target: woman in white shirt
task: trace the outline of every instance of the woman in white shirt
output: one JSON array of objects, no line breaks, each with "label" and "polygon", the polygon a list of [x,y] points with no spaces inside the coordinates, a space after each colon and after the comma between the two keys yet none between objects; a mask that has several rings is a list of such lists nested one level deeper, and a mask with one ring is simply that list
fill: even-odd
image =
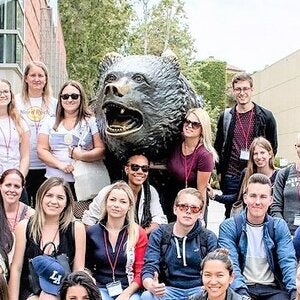
[{"label": "woman in white shirt", "polygon": [[91,162],[103,159],[104,155],[105,147],[102,141],[97,127],[96,120],[89,110],[85,93],[81,84],[76,81],[70,80],[63,85],[59,93],[59,98],[55,118],[49,118],[43,123],[39,133],[37,150],[39,158],[46,164],[46,172],[45,176],[48,178],[54,176],[62,177],[69,183],[73,193],[74,198],[77,199],[74,188],[74,177],[72,173],[74,170],[74,164],[75,160]]},{"label": "woman in white shirt", "polygon": [[55,117],[55,113],[57,104],[57,99],[53,98],[51,88],[49,81],[49,76],[47,68],[44,63],[37,61],[32,61],[25,68],[22,83],[22,89],[21,94],[16,95],[16,105],[23,118],[29,126],[30,132],[30,162],[29,171],[26,180],[26,189],[31,206],[34,207],[35,203],[36,192],[45,179],[45,164],[38,158],[37,151],[37,136],[40,128],[47,116]]}]

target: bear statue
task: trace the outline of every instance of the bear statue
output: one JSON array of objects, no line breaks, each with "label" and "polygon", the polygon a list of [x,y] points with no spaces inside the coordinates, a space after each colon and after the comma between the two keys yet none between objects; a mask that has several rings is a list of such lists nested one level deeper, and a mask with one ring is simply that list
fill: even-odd
[{"label": "bear statue", "polygon": [[[113,180],[120,179],[120,175],[114,172],[125,162],[125,158],[134,152],[144,153],[153,164],[165,162],[175,145],[181,139],[182,121],[189,108],[202,106],[189,83],[181,73],[177,57],[169,50],[161,56],[141,55],[122,56],[116,53],[107,54],[100,66],[99,73],[99,82],[94,107],[99,131],[107,147],[107,155],[106,164]],[[153,177],[162,184],[158,178],[161,174],[151,172]],[[167,180],[165,174],[162,174],[163,180]],[[156,189],[160,189],[156,183]]]}]

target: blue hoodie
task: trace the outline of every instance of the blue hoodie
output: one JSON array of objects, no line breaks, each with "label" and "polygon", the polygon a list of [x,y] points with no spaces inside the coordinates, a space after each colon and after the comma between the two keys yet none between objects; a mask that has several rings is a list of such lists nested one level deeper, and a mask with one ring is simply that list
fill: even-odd
[{"label": "blue hoodie", "polygon": [[[160,273],[160,265],[161,259],[163,260],[168,270],[168,275],[165,284],[168,286],[172,286],[178,288],[186,289],[202,285],[202,280],[200,274],[200,268],[201,262],[204,256],[217,248],[217,237],[212,231],[201,227],[201,223],[197,221],[191,231],[183,238],[176,237],[173,233],[170,241],[162,258],[161,258],[162,249],[161,244],[163,232],[161,226],[154,230],[153,231],[150,236],[145,256],[144,266],[142,272],[142,279],[153,278],[155,272]],[[201,251],[198,235],[203,234],[203,230],[207,232],[207,246],[206,244],[207,253],[202,254]]]}]

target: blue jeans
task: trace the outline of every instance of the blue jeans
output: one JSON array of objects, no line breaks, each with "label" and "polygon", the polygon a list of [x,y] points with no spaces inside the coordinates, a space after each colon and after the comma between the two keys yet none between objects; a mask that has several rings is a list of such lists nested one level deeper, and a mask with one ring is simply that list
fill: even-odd
[{"label": "blue jeans", "polygon": [[202,290],[201,286],[186,289],[182,289],[168,286],[166,286],[166,291],[164,296],[160,298],[157,297],[148,291],[143,292],[141,296],[141,300],[175,300],[173,299],[180,300],[186,300],[192,295],[200,293]]},{"label": "blue jeans", "polygon": [[282,290],[275,286],[271,286],[258,284],[253,284],[255,285],[247,285],[249,293],[249,294],[253,300],[288,300],[290,299],[289,294],[285,291]]},{"label": "blue jeans", "polygon": [[[240,176],[237,176],[226,174],[221,176],[221,183],[220,187],[224,195],[229,195],[239,193],[239,189],[238,191],[240,180]],[[225,218],[229,218],[230,216],[230,212],[232,207],[232,203],[226,203],[225,206]]]},{"label": "blue jeans", "polygon": [[[106,288],[99,288],[99,289],[101,296],[102,300],[114,300],[116,297],[113,298],[109,296],[108,292]],[[132,294],[130,298],[128,299],[131,300],[140,300],[141,298],[141,296],[139,292],[135,292],[137,293]]]}]

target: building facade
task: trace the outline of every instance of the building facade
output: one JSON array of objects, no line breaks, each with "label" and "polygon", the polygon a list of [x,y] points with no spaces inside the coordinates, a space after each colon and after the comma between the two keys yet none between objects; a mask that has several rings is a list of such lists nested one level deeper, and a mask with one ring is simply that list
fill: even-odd
[{"label": "building facade", "polygon": [[297,133],[300,133],[300,54],[300,50],[297,51],[267,67],[263,70],[253,74],[254,84],[254,101],[272,111],[277,121],[278,133],[278,145],[279,143],[277,157],[286,159],[288,163],[296,160],[296,152],[294,146]]},{"label": "building facade", "polygon": [[0,0],[0,78],[5,78],[11,82],[15,93],[20,92],[22,75],[24,68],[30,61],[39,60],[45,63],[49,69],[50,81],[55,96],[56,98],[60,87],[67,77],[66,64],[66,54],[62,30],[59,18],[57,12],[57,1],[41,0]]}]

